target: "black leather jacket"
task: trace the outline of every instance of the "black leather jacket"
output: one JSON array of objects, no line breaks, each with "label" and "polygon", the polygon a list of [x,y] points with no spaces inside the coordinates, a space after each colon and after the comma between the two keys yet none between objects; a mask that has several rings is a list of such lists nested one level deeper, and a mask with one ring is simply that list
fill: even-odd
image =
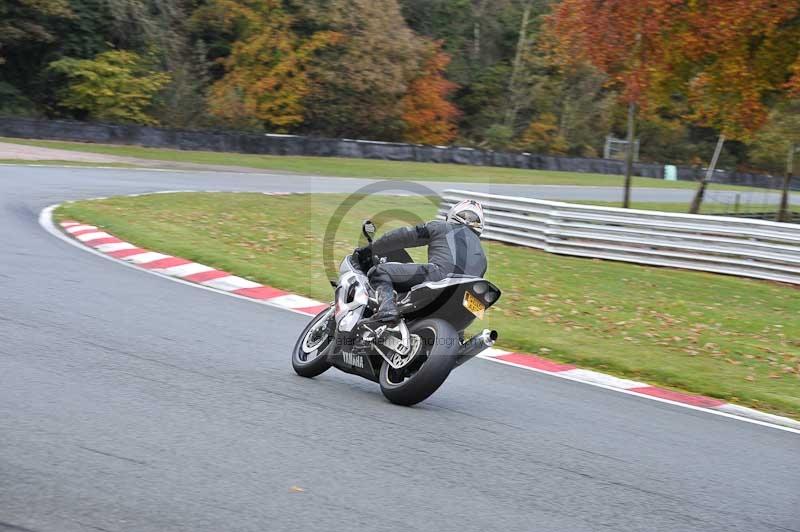
[{"label": "black leather jacket", "polygon": [[470,228],[462,224],[455,224],[439,220],[435,220],[430,222],[412,227],[405,227],[388,232],[373,242],[372,247],[373,252],[380,256],[402,249],[428,245],[428,262],[434,264],[445,274],[463,274],[482,277],[485,273],[487,268],[487,260],[478,235]]}]

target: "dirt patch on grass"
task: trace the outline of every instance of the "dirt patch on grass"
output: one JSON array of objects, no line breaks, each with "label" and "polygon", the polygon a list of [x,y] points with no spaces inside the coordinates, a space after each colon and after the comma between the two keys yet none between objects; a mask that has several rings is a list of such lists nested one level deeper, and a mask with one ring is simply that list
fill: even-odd
[{"label": "dirt patch on grass", "polygon": [[48,148],[0,142],[0,159],[9,160],[40,161],[53,161],[57,160],[64,161],[86,162],[99,163],[120,163],[129,162],[123,158],[114,156]]}]

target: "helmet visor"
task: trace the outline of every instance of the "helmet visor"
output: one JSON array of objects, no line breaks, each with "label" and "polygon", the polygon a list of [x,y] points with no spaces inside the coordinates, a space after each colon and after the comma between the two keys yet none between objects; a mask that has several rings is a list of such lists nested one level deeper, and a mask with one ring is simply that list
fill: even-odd
[{"label": "helmet visor", "polygon": [[476,212],[470,211],[461,211],[456,215],[460,218],[466,223],[471,224],[479,223],[480,219]]}]

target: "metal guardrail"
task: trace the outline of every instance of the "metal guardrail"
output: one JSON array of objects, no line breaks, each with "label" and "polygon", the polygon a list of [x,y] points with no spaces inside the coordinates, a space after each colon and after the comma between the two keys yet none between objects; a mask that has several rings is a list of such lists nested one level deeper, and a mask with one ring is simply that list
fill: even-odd
[{"label": "metal guardrail", "polygon": [[487,218],[483,238],[540,249],[552,253],[696,270],[800,284],[800,227],[767,221],[715,216],[696,215],[583,205],[455,190],[443,192],[439,215],[443,216],[449,207],[464,199],[475,199],[482,203]]}]

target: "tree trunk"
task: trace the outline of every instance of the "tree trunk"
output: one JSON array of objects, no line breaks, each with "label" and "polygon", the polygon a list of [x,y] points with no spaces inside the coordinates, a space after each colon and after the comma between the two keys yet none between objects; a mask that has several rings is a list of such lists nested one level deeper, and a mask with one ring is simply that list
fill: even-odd
[{"label": "tree trunk", "polygon": [[782,187],[782,192],[780,205],[776,219],[779,222],[790,222],[789,204],[790,189],[793,173],[793,167],[794,155],[797,148],[796,144],[790,143],[789,151],[787,157],[787,165]]},{"label": "tree trunk", "polygon": [[704,177],[701,181],[691,204],[689,212],[692,214],[698,214],[703,201],[705,192],[708,184],[713,176],[725,139],[725,134],[720,134],[711,162]]},{"label": "tree trunk", "polygon": [[636,103],[630,102],[628,107],[627,128],[627,140],[625,164],[625,178],[624,189],[623,208],[630,208],[630,199],[633,168],[633,157],[635,134],[635,121]]},{"label": "tree trunk", "polygon": [[480,61],[481,49],[481,22],[485,12],[487,0],[477,0],[477,5],[473,2],[473,33],[472,60],[477,63]]},{"label": "tree trunk", "polygon": [[510,104],[505,117],[505,125],[510,128],[514,128],[519,105],[519,98],[517,92],[517,83],[522,62],[523,57],[526,49],[527,37],[527,28],[533,3],[533,0],[526,3],[523,13],[515,55],[512,65],[512,71],[509,84],[509,96]]},{"label": "tree trunk", "polygon": [[480,54],[481,42],[480,44],[481,34],[480,21],[476,19],[473,23],[473,40],[472,57],[473,61],[478,62],[480,58]]}]

